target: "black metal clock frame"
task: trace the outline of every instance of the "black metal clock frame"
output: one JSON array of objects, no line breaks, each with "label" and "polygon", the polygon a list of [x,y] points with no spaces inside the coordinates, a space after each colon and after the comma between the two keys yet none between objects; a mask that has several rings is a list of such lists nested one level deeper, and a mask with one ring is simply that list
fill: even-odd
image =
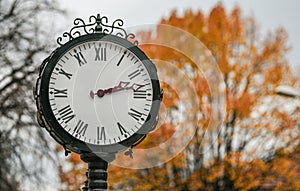
[{"label": "black metal clock frame", "polygon": [[[156,117],[159,109],[161,99],[160,92],[160,88],[155,66],[139,48],[128,41],[117,36],[101,33],[95,33],[93,34],[87,34],[73,39],[57,49],[55,51],[50,57],[48,61],[42,66],[39,81],[38,79],[37,100],[38,111],[41,126],[45,126],[53,138],[67,149],[80,154],[83,152],[106,153],[114,153],[129,147],[142,138],[146,134],[155,128],[157,121]],[[73,47],[84,42],[92,41],[94,40],[112,42],[122,46],[133,53],[142,61],[150,76],[152,82],[153,96],[153,101],[150,113],[146,121],[142,126],[135,134],[124,141],[108,145],[100,145],[102,146],[86,143],[73,137],[63,128],[61,126],[56,119],[50,105],[48,92],[49,90],[49,83],[51,74],[60,58]]]},{"label": "black metal clock frame", "polygon": [[[60,46],[50,54],[51,55],[44,60],[40,68],[39,76],[36,83],[36,87],[34,94],[38,110],[37,117],[40,126],[45,127],[49,133],[57,142],[63,146],[67,154],[72,151],[81,155],[81,159],[87,163],[88,163],[87,181],[85,183],[84,191],[91,190],[102,190],[107,188],[107,173],[106,171],[108,162],[111,162],[114,158],[116,153],[126,148],[131,147],[140,142],[148,133],[154,129],[157,124],[158,119],[157,117],[162,97],[159,82],[155,65],[151,62],[145,54],[137,46],[139,41],[135,40],[134,41],[135,35],[131,33],[129,35],[122,27],[124,22],[120,19],[115,20],[110,26],[108,23],[108,18],[104,16],[101,18],[99,13],[97,16],[90,16],[89,23],[85,23],[82,19],[78,18],[74,20],[74,27],[68,32],[63,33],[63,37],[58,37],[57,42]],[[152,81],[153,97],[153,101],[151,109],[147,119],[140,129],[133,135],[127,139],[121,142],[109,145],[96,145],[87,143],[75,138],[62,128],[56,119],[50,105],[48,92],[49,90],[49,81],[56,64],[63,54],[79,44],[94,40],[113,42],[122,46],[133,53],[142,61],[148,72]],[[131,157],[132,151],[128,152]]]}]

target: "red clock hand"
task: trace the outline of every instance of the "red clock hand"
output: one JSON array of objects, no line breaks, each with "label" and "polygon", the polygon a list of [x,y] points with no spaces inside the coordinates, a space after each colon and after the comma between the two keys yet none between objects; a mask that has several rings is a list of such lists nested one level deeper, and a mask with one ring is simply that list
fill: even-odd
[{"label": "red clock hand", "polygon": [[93,98],[94,98],[95,95],[99,96],[97,97],[102,97],[106,94],[108,94],[116,92],[123,90],[128,90],[132,89],[132,90],[136,91],[143,87],[144,86],[146,85],[142,85],[134,83],[133,85],[128,87],[128,84],[129,86],[130,82],[121,82],[123,81],[119,82],[118,86],[116,86],[112,88],[105,89],[101,89],[97,90],[96,94],[95,92],[91,90],[90,93],[90,97]]}]

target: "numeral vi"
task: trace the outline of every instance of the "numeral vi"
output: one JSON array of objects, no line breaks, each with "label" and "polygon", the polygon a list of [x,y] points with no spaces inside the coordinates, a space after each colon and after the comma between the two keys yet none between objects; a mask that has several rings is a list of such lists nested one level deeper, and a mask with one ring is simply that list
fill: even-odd
[{"label": "numeral vi", "polygon": [[99,128],[101,127],[97,127],[97,140],[99,141],[100,140],[104,140],[105,142],[106,138],[105,128],[103,127]]}]

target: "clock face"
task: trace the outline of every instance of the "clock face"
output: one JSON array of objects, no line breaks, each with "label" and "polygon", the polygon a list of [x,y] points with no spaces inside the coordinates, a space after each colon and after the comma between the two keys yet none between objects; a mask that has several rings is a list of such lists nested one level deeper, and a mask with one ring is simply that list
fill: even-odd
[{"label": "clock face", "polygon": [[53,62],[49,62],[49,66],[45,71],[44,84],[48,87],[43,91],[48,102],[50,114],[50,123],[55,123],[67,136],[88,144],[102,146],[122,143],[134,135],[138,134],[139,130],[153,117],[150,113],[153,103],[154,90],[153,77],[149,71],[148,60],[141,57],[135,48],[131,48],[123,45],[117,38],[110,36],[110,38],[89,38],[70,45],[59,53]]}]

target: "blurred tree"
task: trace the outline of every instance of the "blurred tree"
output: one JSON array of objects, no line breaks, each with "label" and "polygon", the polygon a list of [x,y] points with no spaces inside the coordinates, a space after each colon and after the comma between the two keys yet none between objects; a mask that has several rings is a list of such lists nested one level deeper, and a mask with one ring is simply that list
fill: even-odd
[{"label": "blurred tree", "polygon": [[57,7],[55,0],[42,0],[38,1],[24,0],[1,0],[0,5],[0,102],[0,190],[4,191],[9,190],[9,191],[26,190],[25,184],[34,185],[41,183],[45,180],[45,162],[51,160],[52,156],[48,154],[49,146],[43,130],[36,127],[36,108],[32,93],[38,69],[42,59],[53,46],[47,39],[49,28],[47,18],[51,15],[62,13]]},{"label": "blurred tree", "polygon": [[[194,75],[194,86],[197,93],[203,118],[199,121],[201,125],[197,126],[196,135],[184,152],[173,160],[156,168],[144,170],[122,170],[119,176],[114,175],[118,168],[112,168],[111,188],[134,190],[174,190],[255,190],[265,188],[270,185],[269,189],[286,189],[295,190],[300,189],[299,168],[299,156],[291,157],[299,143],[299,130],[296,125],[299,121],[299,107],[294,106],[295,100],[285,98],[275,94],[275,88],[281,85],[289,85],[293,87],[299,87],[299,82],[293,75],[289,68],[285,55],[288,50],[286,45],[287,35],[282,28],[270,33],[266,39],[262,40],[257,30],[257,26],[253,18],[242,18],[240,9],[236,7],[228,14],[222,4],[217,4],[207,17],[200,11],[195,13],[188,11],[181,17],[174,11],[168,19],[163,19],[160,24],[171,25],[185,30],[197,37],[209,49],[216,60],[221,71],[225,83],[227,104],[225,121],[219,129],[207,129],[211,113],[211,107],[210,96],[207,83],[202,76]],[[154,46],[171,40],[175,47],[182,46],[185,52],[193,51],[193,47],[186,45],[185,39],[161,32],[159,25],[151,45],[145,46],[144,50],[152,59],[169,61],[184,71],[187,65],[197,69],[190,60],[165,47]],[[168,110],[177,110],[178,106],[177,96],[170,96],[164,103]],[[170,99],[175,101],[173,107],[169,106]],[[170,79],[174,78],[173,74],[163,73],[169,75]],[[144,34],[147,39],[153,35]],[[152,139],[146,139],[144,145]],[[167,93],[169,88],[163,87]],[[158,129],[166,127],[162,126]]]},{"label": "blurred tree", "polygon": [[[285,55],[289,49],[286,45],[287,35],[282,27],[271,33],[263,41],[258,31],[254,18],[243,18],[238,6],[228,14],[222,4],[217,4],[206,17],[201,11],[196,12],[188,11],[182,16],[178,16],[174,10],[168,19],[163,19],[160,23],[174,26],[189,32],[202,42],[211,52],[215,58],[224,79],[226,98],[226,116],[224,121],[218,129],[208,129],[212,113],[212,99],[208,84],[205,77],[194,72],[198,70],[195,64],[188,58],[178,52],[167,47],[157,46],[163,42],[170,42],[177,46],[182,46],[186,53],[195,49],[182,38],[162,32],[159,25],[153,36],[151,32],[144,32],[140,34],[143,38],[151,38],[151,44],[141,46],[151,59],[167,61],[186,73],[192,82],[199,101],[200,111],[194,115],[200,116],[195,127],[196,134],[186,149],[172,160],[155,168],[134,170],[111,166],[109,173],[110,190],[176,190],[180,191],[217,190],[259,190],[263,189],[278,190],[300,190],[299,163],[299,129],[297,125],[300,121],[300,103],[291,98],[287,98],[276,94],[275,89],[280,85],[287,85],[299,88],[299,80],[295,78],[290,70]],[[164,109],[161,114],[167,111],[167,119],[137,147],[148,148],[163,142],[170,137],[176,130],[178,115],[172,115],[180,110],[181,101],[177,93],[166,83],[162,82],[162,86],[166,93],[163,101]],[[158,70],[171,80],[176,78],[170,69],[162,67]],[[78,162],[70,161],[76,166]],[[69,177],[72,170],[67,172]],[[69,186],[69,182],[64,182]]]}]

